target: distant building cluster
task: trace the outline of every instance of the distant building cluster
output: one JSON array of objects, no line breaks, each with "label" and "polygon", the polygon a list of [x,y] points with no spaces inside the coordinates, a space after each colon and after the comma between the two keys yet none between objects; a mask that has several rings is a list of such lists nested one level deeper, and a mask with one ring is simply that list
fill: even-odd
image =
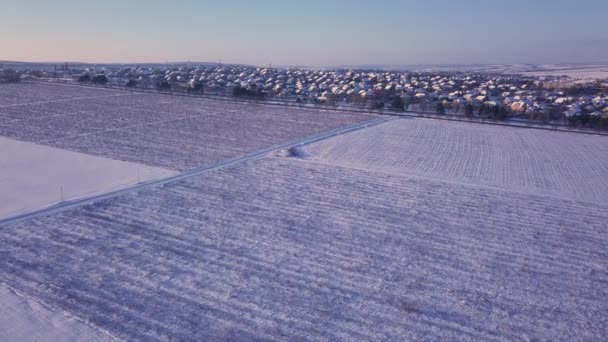
[{"label": "distant building cluster", "polygon": [[23,73],[28,77],[67,77],[79,81],[163,90],[233,96],[245,96],[296,102],[348,106],[361,106],[376,109],[421,111],[495,119],[529,120],[608,128],[608,85],[602,82],[580,83],[566,78],[553,76],[547,77],[465,72],[392,72],[372,70],[323,70],[211,65],[162,65],[128,66],[107,65],[102,67],[74,68],[67,64],[57,66],[51,71],[30,71]]}]

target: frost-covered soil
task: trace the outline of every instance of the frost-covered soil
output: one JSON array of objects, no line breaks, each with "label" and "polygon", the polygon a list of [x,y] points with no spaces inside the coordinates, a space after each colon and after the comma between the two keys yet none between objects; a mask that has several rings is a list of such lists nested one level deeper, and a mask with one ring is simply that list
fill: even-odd
[{"label": "frost-covered soil", "polygon": [[101,332],[68,314],[52,310],[44,305],[32,300],[23,297],[0,285],[0,302],[3,306],[0,310],[0,341],[64,342],[115,341],[112,337]]},{"label": "frost-covered soil", "polygon": [[[17,85],[0,85],[0,98],[6,97],[5,102],[22,101],[23,105],[0,105],[0,135],[12,138],[109,158],[180,170],[185,170],[219,161],[278,144],[298,139],[372,118],[370,114],[337,112],[242,103],[153,94],[113,91],[66,85],[21,83]],[[43,98],[52,102],[35,102]],[[97,97],[91,96],[98,92]]]},{"label": "frost-covered soil", "polygon": [[44,208],[61,201],[103,193],[132,185],[140,182],[167,177],[176,173],[172,170],[109,159],[6,138],[0,136],[0,218]]},{"label": "frost-covered soil", "polygon": [[156,188],[0,228],[0,282],[127,340],[305,339],[338,340],[576,340],[599,341],[608,334],[608,205],[410,175],[347,167],[293,157],[272,156],[248,162]]},{"label": "frost-covered soil", "polygon": [[608,137],[573,133],[556,132],[546,130],[526,129],[428,119],[400,119],[307,146],[305,151],[311,161],[319,162],[361,169],[401,174],[412,174],[440,180],[466,183],[581,200],[593,202],[608,203]]},{"label": "frost-covered soil", "polygon": [[103,96],[109,96],[122,95],[123,93],[117,90],[103,89],[81,88],[77,90],[70,86],[57,84],[52,87],[46,84],[34,83],[22,83],[12,84],[0,84],[0,108],[4,108],[17,105],[43,103],[51,101],[55,101],[59,102],[74,99],[78,99],[93,98]]}]

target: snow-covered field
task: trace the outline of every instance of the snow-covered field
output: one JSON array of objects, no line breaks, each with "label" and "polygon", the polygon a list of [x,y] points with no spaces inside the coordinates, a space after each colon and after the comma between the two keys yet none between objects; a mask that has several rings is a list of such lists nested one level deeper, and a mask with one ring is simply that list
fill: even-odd
[{"label": "snow-covered field", "polygon": [[[0,226],[0,290],[10,288],[19,294],[0,292],[2,324],[26,328],[15,330],[9,340],[39,336],[58,317],[71,317],[97,332],[131,341],[178,340],[562,340],[598,341],[608,335],[608,170],[608,138],[601,136],[415,118],[399,119],[287,151],[282,151],[180,180],[44,216]],[[130,93],[117,96],[0,107],[0,135],[112,158],[185,169],[370,118],[362,114],[340,114],[318,111]],[[59,332],[74,337],[82,327],[59,324]],[[32,303],[42,303],[43,310],[21,310]],[[15,315],[6,312],[16,306]]]},{"label": "snow-covered field", "polygon": [[[271,106],[153,94],[125,92],[118,92],[108,97],[105,90],[66,85],[21,83],[10,87],[0,86],[5,93],[40,92],[47,98],[54,92],[57,99],[73,97],[77,99],[70,100],[7,106],[0,106],[0,135],[12,138],[109,158],[180,170],[185,170],[219,161],[278,144],[370,119],[372,115],[357,113],[349,113]],[[99,97],[91,97],[91,92],[100,90]],[[27,104],[33,101],[19,98]]]},{"label": "snow-covered field", "polygon": [[391,69],[404,69],[413,71],[437,73],[444,72],[494,73],[515,74],[519,74],[535,76],[566,76],[578,79],[608,79],[608,64],[603,63],[585,64],[575,63],[571,64],[565,63],[560,64],[475,64],[453,65],[412,65],[396,66]]},{"label": "snow-covered field", "polygon": [[413,65],[397,66],[387,69],[403,69],[422,72],[440,73],[441,72],[462,72],[477,73],[482,72],[491,73],[520,74],[532,76],[565,76],[577,79],[583,79],[587,80],[598,79],[608,79],[608,64],[601,63],[589,64],[581,64],[576,63],[572,64],[481,64],[459,65]]},{"label": "snow-covered field", "polygon": [[583,79],[587,80],[598,79],[608,79],[608,65],[603,67],[593,68],[582,68],[563,70],[552,70],[531,72],[523,73],[527,75],[540,76],[566,76],[575,79]]},{"label": "snow-covered field", "polygon": [[55,308],[66,311],[125,340],[307,339],[364,340],[601,340],[607,335],[608,283],[608,205],[432,179],[410,175],[364,170],[289,157],[267,157],[174,183],[24,222],[0,228],[0,281]]},{"label": "snow-covered field", "polygon": [[0,136],[0,195],[0,218],[23,212],[32,211],[46,207],[64,200],[82,197],[126,187],[141,182],[171,176],[176,171],[88,155],[6,138]]},{"label": "snow-covered field", "polygon": [[115,339],[78,320],[71,315],[53,310],[37,302],[23,297],[0,285],[0,302],[3,306],[0,310],[0,341],[53,342],[66,342],[115,341]]},{"label": "snow-covered field", "polygon": [[435,179],[487,186],[594,202],[608,203],[608,137],[583,134],[487,125],[428,119],[401,119],[390,121],[368,129],[313,144],[305,147],[311,161],[315,161],[360,169],[402,174],[413,174]]},{"label": "snow-covered field", "polygon": [[55,102],[60,102],[68,100],[105,97],[110,96],[123,95],[124,93],[116,90],[104,89],[82,88],[76,91],[74,88],[66,85],[56,85],[50,88],[47,84],[27,83],[19,83],[15,84],[4,84],[0,85],[0,108],[5,108],[17,105],[28,104],[45,103],[50,101]]},{"label": "snow-covered field", "polygon": [[556,65],[534,65],[527,69],[523,68],[519,71],[524,75],[541,76],[565,76],[576,79],[583,79],[587,80],[598,79],[608,79],[608,64],[560,64]]}]

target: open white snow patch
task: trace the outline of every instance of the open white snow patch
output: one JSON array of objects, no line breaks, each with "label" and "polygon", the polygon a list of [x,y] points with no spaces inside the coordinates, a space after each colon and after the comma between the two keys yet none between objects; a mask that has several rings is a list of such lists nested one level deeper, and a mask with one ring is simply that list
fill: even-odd
[{"label": "open white snow patch", "polygon": [[176,173],[176,171],[94,156],[0,137],[0,218],[10,216],[14,214],[40,209],[64,200],[78,198],[122,188],[144,181],[165,177]]}]

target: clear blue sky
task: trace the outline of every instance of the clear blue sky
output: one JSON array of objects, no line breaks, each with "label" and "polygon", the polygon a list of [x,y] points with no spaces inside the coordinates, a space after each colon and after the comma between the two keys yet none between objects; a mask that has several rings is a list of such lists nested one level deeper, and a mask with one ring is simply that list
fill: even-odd
[{"label": "clear blue sky", "polygon": [[224,62],[287,65],[414,64],[459,63],[547,63],[570,62],[608,62],[608,0],[484,0],[366,0],[239,1],[235,0],[196,1],[118,0],[93,1],[85,0],[0,0],[0,60],[112,62],[215,61],[221,58]]}]

